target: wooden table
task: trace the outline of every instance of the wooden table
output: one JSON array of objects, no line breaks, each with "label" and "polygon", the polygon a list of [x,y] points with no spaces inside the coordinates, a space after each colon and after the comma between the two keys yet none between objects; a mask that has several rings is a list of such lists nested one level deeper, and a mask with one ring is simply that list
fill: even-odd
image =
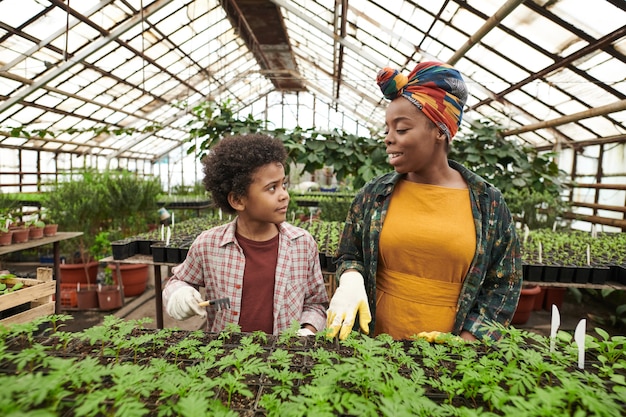
[{"label": "wooden table", "polygon": [[152,255],[142,255],[138,254],[123,260],[116,260],[112,257],[108,257],[100,260],[99,262],[117,264],[144,264],[153,265],[154,269],[155,291],[156,326],[159,330],[163,328],[163,311],[161,266],[167,266],[169,267],[179,265],[175,263],[154,262]]},{"label": "wooden table", "polygon": [[83,232],[57,232],[54,236],[46,237],[39,239],[35,239],[22,243],[18,243],[5,246],[0,246],[0,255],[2,255],[38,247],[49,244],[53,244],[53,258],[54,278],[56,282],[55,299],[55,313],[58,314],[61,312],[60,279],[60,257],[59,242],[71,239],[83,235]]}]

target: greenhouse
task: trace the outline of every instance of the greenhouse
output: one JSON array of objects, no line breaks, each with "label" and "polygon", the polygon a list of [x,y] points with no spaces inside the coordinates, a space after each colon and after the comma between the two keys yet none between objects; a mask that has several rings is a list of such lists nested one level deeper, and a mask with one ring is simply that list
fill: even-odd
[{"label": "greenhouse", "polygon": [[0,415],[127,416],[378,416],[623,415],[626,403],[626,8],[624,0],[299,0],[0,0],[0,383]]}]

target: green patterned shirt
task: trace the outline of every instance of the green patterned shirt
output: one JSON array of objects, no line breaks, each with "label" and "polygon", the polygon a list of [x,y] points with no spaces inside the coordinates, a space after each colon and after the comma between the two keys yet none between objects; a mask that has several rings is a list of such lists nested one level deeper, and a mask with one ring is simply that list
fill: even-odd
[{"label": "green patterned shirt", "polygon": [[[448,164],[460,173],[468,184],[476,232],[476,251],[468,272],[464,279],[456,310],[456,315],[453,333],[458,334],[463,330],[467,330],[479,339],[484,337],[497,338],[501,335],[492,326],[486,327],[492,323],[509,324],[517,306],[522,284],[522,270],[519,240],[511,214],[500,191],[480,177],[451,159]],[[379,237],[394,187],[402,175],[392,172],[372,180],[359,191],[352,203],[341,238],[338,253],[336,279],[347,269],[355,269],[363,274],[373,320],[370,324],[370,334],[373,334],[376,314],[376,288],[375,281],[378,259]]]}]

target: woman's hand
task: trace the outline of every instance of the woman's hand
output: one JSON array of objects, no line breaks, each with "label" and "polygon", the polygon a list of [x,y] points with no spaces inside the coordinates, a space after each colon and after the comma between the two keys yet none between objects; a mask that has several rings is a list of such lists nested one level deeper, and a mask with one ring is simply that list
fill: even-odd
[{"label": "woman's hand", "polygon": [[329,339],[339,334],[339,340],[345,340],[352,330],[357,313],[359,314],[359,322],[361,330],[367,335],[369,332],[369,324],[371,320],[371,315],[364,283],[363,277],[357,270],[348,270],[341,275],[339,282],[339,286],[332,297],[327,314],[327,327],[331,329],[328,335]]},{"label": "woman's hand", "polygon": [[460,333],[460,337],[465,340],[468,341],[474,341],[478,339],[474,336],[474,335],[469,332],[465,330],[464,330]]}]

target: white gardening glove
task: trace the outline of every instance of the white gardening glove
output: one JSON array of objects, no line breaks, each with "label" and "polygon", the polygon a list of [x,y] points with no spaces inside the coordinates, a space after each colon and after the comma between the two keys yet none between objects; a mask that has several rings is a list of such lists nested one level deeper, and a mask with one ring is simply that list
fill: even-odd
[{"label": "white gardening glove", "polygon": [[201,307],[197,304],[203,301],[201,295],[198,290],[190,286],[186,285],[174,291],[169,298],[166,308],[167,313],[173,318],[177,320],[185,320],[195,315],[206,317],[206,311],[204,307]]},{"label": "white gardening glove", "polygon": [[372,318],[365,289],[363,276],[359,272],[352,270],[343,273],[339,280],[339,285],[332,298],[327,313],[327,326],[330,330],[327,337],[332,338],[339,334],[339,340],[345,340],[352,330],[357,312],[359,313],[359,324],[362,331],[367,334],[369,333],[369,324]]},{"label": "white gardening glove", "polygon": [[315,334],[314,332],[307,328],[302,328],[297,331],[297,336],[302,337],[310,336],[314,336]]}]

